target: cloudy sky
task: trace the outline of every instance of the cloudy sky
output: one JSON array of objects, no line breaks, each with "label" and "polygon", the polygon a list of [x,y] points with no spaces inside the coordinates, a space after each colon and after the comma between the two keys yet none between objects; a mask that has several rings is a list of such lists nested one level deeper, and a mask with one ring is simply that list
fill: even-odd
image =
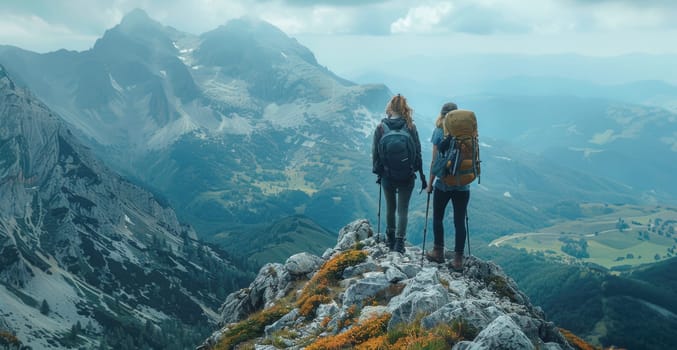
[{"label": "cloudy sky", "polygon": [[[0,0],[0,44],[8,44],[39,52],[45,52],[63,48],[74,50],[86,50],[109,28],[117,24],[126,13],[135,8],[142,8],[154,19],[183,31],[198,34],[211,30],[233,18],[248,15],[257,16],[274,24],[314,51],[320,62],[339,72],[348,65],[372,63],[378,62],[386,51],[390,55],[410,55],[416,53],[454,53],[505,52],[535,54],[560,53],[575,53],[598,56],[608,56],[631,53],[677,53],[677,45],[672,44],[677,35],[677,0],[481,0],[420,1],[400,0],[88,0]],[[348,57],[341,53],[357,50],[362,54]]]}]

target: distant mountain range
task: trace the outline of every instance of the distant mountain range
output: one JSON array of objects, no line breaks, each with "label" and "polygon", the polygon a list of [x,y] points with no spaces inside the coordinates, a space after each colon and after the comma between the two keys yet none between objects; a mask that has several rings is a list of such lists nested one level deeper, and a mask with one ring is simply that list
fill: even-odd
[{"label": "distant mountain range", "polygon": [[208,236],[219,232],[233,223],[251,224],[270,221],[294,214],[305,214],[330,229],[336,229],[348,219],[365,213],[362,203],[368,203],[362,179],[370,175],[370,137],[391,94],[384,85],[356,85],[336,76],[318,63],[310,51],[268,23],[250,18],[235,20],[199,36],[183,33],[154,21],[140,9],[125,16],[120,24],[107,31],[91,50],[80,52],[61,51],[40,55],[12,47],[0,47],[0,61],[18,77],[17,82],[29,87],[68,122],[96,153],[115,168],[164,194],[177,209],[181,218],[191,223],[201,235]]},{"label": "distant mountain range", "polygon": [[[469,106],[482,116],[483,131],[500,139],[509,140],[518,147],[540,155],[563,167],[608,179],[624,184],[660,202],[674,203],[677,193],[670,174],[677,172],[677,165],[670,161],[677,153],[677,114],[661,108],[622,103],[601,99],[557,95],[549,96],[524,96],[487,95],[459,98],[460,104]],[[583,177],[580,182],[586,182],[588,177]]]},{"label": "distant mountain range", "polygon": [[[52,111],[29,92],[18,87],[11,79],[4,67],[0,67],[0,209],[0,321],[25,344],[34,348],[67,347],[95,348],[104,343],[114,345],[132,338],[132,343],[142,347],[146,344],[169,344],[153,338],[153,334],[138,334],[139,328],[170,324],[187,330],[177,333],[176,345],[195,343],[201,331],[213,321],[218,307],[228,291],[238,287],[252,277],[238,271],[221,251],[213,249],[198,241],[193,229],[179,223],[173,210],[146,191],[115,174],[94,157],[90,150],[80,144],[69,128]],[[131,336],[119,336],[120,332],[130,332]]]},{"label": "distant mountain range", "polygon": [[[268,23],[248,18],[234,20],[214,30],[198,36],[181,32],[152,20],[139,9],[125,16],[120,24],[107,31],[90,50],[80,52],[60,51],[40,55],[12,47],[0,47],[0,61],[16,73],[20,81],[55,109],[104,161],[136,182],[164,196],[176,208],[180,218],[194,226],[201,237],[226,236],[233,224],[253,226],[256,230],[287,216],[302,214],[333,232],[353,218],[367,217],[375,221],[379,194],[369,167],[371,134],[392,92],[382,85],[357,85],[336,76],[316,61],[312,52]],[[639,186],[636,172],[625,172],[624,156],[635,160],[646,152],[661,158],[668,157],[669,128],[660,128],[673,114],[659,110],[574,97],[484,95],[454,98],[464,108],[475,109],[480,119],[480,134],[486,146],[483,150],[484,177],[471,202],[474,232],[497,235],[517,229],[537,227],[550,217],[544,217],[544,208],[571,198],[619,202],[645,199],[645,190],[658,191],[653,197],[662,198],[671,166],[669,162],[650,163]],[[634,139],[624,139],[622,119],[628,110],[650,117],[635,129],[639,138],[650,141],[650,149],[628,149]],[[420,195],[412,200],[411,241],[419,241],[424,221],[425,195]],[[422,139],[428,139],[437,108],[429,117],[415,114]],[[592,148],[588,141],[608,134],[614,142]],[[411,101],[429,92],[426,104],[431,110],[436,94],[422,89]],[[573,139],[566,134],[572,125],[585,133]],[[430,158],[430,144],[424,141],[424,161]],[[589,164],[591,156],[604,159]],[[227,248],[230,242],[219,240]]]}]

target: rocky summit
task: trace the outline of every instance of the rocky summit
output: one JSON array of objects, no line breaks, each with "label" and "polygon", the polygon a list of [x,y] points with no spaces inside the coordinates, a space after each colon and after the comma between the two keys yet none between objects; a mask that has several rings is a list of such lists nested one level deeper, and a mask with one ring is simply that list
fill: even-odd
[{"label": "rocky summit", "polygon": [[235,349],[239,348],[272,349],[282,348],[299,349],[339,349],[343,348],[374,349],[422,348],[433,349],[574,349],[554,324],[547,321],[541,309],[531,304],[528,298],[496,264],[473,257],[466,258],[462,272],[455,272],[449,265],[432,263],[422,259],[422,249],[408,245],[404,254],[389,252],[381,235],[376,235],[367,220],[357,220],[341,229],[336,246],[328,250],[320,257],[305,253],[293,255],[283,264],[277,263],[264,265],[249,287],[230,294],[221,309],[222,328],[205,341],[198,349]]}]

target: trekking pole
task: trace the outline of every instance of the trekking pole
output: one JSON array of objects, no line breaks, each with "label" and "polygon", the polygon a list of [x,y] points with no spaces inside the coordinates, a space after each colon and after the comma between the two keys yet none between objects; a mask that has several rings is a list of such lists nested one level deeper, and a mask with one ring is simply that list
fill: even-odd
[{"label": "trekking pole", "polygon": [[469,222],[467,213],[466,211],[466,228],[467,238],[468,252],[468,256],[471,256],[470,245],[469,227],[468,220]]},{"label": "trekking pole", "polygon": [[425,246],[427,230],[428,217],[429,209],[430,196],[430,192],[428,192],[427,197],[426,206],[425,221],[423,235],[422,253],[421,262],[421,266],[423,266],[425,254]]},{"label": "trekking pole", "polygon": [[377,215],[378,223],[377,236],[376,241],[377,239],[377,244],[380,243],[380,238],[381,214],[381,204],[382,190],[382,186],[380,180],[379,182],[379,193],[378,210]]}]

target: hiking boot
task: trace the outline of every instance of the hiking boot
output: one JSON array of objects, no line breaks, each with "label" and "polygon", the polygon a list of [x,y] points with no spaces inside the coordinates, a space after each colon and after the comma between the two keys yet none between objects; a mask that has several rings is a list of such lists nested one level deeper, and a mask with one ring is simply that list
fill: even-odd
[{"label": "hiking boot", "polygon": [[451,266],[454,271],[461,272],[463,269],[463,252],[455,252],[454,258],[452,263]]},{"label": "hiking boot", "polygon": [[396,238],[395,241],[394,247],[390,250],[393,251],[398,252],[403,254],[405,253],[404,238]]},{"label": "hiking boot", "polygon": [[437,263],[443,263],[445,262],[444,251],[444,246],[438,245],[434,245],[433,249],[430,251],[426,253],[426,257],[429,261]]},{"label": "hiking boot", "polygon": [[393,251],[395,244],[395,236],[394,232],[390,232],[386,231],[386,243],[389,250],[389,251]]}]

